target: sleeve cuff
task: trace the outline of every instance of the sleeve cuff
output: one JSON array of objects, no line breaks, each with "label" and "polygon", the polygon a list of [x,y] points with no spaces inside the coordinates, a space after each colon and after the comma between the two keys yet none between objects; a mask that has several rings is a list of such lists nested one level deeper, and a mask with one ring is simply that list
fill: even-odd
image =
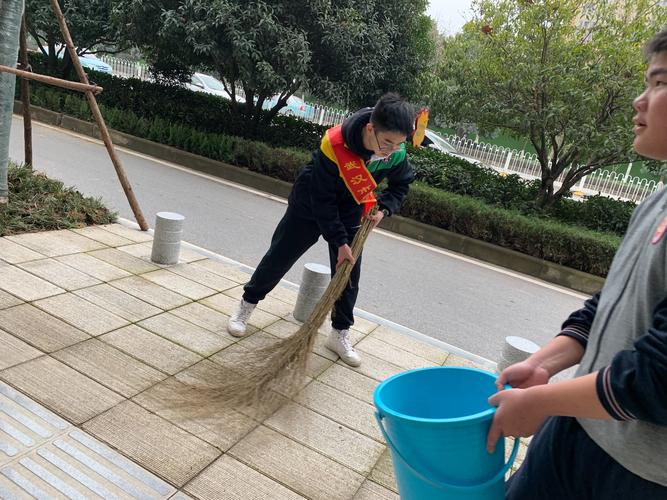
[{"label": "sleeve cuff", "polygon": [[341,240],[332,241],[332,244],[337,248],[339,248],[347,244],[349,244],[347,239],[339,239]]},{"label": "sleeve cuff", "polygon": [[569,325],[564,327],[561,331],[557,336],[566,336],[572,338],[578,342],[582,345],[582,347],[586,348],[588,341],[589,335],[589,331],[583,327],[578,325]]},{"label": "sleeve cuff", "polygon": [[596,380],[596,389],[599,400],[605,409],[614,420],[625,421],[636,420],[636,417],[631,413],[622,408],[614,394],[611,383],[611,367],[607,366],[599,371]]}]

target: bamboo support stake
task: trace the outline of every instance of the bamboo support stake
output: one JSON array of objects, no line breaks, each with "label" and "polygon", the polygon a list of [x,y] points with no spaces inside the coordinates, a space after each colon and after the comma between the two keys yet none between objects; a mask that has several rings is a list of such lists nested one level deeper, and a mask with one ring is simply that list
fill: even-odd
[{"label": "bamboo support stake", "polygon": [[[32,128],[30,98],[30,87],[29,82],[26,78],[22,78],[20,82],[24,131],[24,163],[32,169],[33,164],[32,147]],[[26,24],[24,12],[21,23],[20,33],[19,62],[24,70],[29,71],[30,67],[28,60],[27,49]]]},{"label": "bamboo support stake", "polygon": [[0,65],[0,72],[10,73],[27,80],[32,80],[66,89],[82,92],[91,92],[95,94],[100,94],[103,90],[103,88],[95,85],[85,84],[64,80],[54,77],[39,74],[13,68],[6,66]]},{"label": "bamboo support stake", "polygon": [[[89,103],[93,116],[99,128],[101,135],[118,177],[136,219],[142,231],[146,231],[149,227],[144,217],[134,193],[125,173],[119,158],[116,153],[110,135],[103,118],[93,92],[89,90],[85,93]],[[80,80],[84,84],[89,85],[89,81],[86,74],[81,65],[72,40],[69,30],[59,5],[58,0],[50,0],[54,12],[57,18],[60,28],[74,67]]]}]

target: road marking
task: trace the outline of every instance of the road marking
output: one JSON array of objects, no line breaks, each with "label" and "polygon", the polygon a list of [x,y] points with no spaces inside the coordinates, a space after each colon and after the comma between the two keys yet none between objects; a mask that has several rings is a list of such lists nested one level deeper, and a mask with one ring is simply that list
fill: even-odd
[{"label": "road marking", "polygon": [[[495,265],[487,263],[437,247],[401,236],[382,229],[376,229],[377,233],[390,238],[452,258],[536,285],[570,296],[584,300],[591,296],[556,285],[551,284]],[[252,188],[201,172],[170,162],[159,159],[115,145],[116,149],[130,155],[150,161],[227,186],[239,189],[248,193],[286,205],[288,201],[284,198],[269,194]],[[80,139],[103,146],[102,141],[55,126],[37,122],[38,125]]]}]

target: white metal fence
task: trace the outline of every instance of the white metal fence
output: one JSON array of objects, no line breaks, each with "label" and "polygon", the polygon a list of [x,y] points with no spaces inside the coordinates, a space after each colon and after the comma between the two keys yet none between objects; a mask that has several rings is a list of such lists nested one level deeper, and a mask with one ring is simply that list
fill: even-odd
[{"label": "white metal fence", "polygon": [[326,126],[335,125],[343,122],[344,119],[350,114],[349,112],[329,107],[317,104],[306,103],[306,111],[302,117],[304,120]]},{"label": "white metal fence", "polygon": [[[499,171],[514,173],[528,179],[536,179],[541,177],[541,169],[540,164],[535,154],[490,144],[477,142],[473,140],[452,135],[443,137],[462,155],[476,160]],[[662,186],[656,181],[629,175],[630,167],[625,174],[602,169],[596,170],[579,181],[573,190],[588,194],[599,194],[619,199],[633,201],[638,203],[642,201]],[[557,186],[561,184],[566,172],[563,172],[556,180]]]},{"label": "white metal fence", "polygon": [[147,68],[139,63],[106,55],[98,55],[97,57],[104,62],[110,65],[112,69],[112,75],[124,78],[135,78],[143,80],[149,80],[149,72]]}]

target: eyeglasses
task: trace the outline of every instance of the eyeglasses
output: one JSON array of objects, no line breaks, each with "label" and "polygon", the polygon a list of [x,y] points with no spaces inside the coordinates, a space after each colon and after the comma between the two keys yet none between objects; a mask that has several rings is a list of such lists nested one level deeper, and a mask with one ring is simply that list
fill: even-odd
[{"label": "eyeglasses", "polygon": [[382,144],[378,137],[377,132],[373,128],[374,137],[375,135],[376,142],[380,151],[388,151],[392,152],[400,149],[404,142],[399,142],[401,143],[396,144],[390,141],[384,140]]}]

